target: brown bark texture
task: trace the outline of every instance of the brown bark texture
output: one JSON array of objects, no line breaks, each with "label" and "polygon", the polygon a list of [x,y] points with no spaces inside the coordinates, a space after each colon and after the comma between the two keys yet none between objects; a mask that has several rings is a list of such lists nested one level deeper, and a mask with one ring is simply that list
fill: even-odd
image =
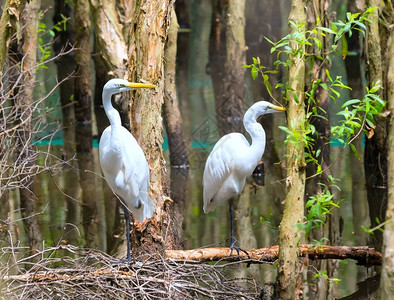
[{"label": "brown bark texture", "polygon": [[[272,263],[278,260],[280,250],[278,245],[257,249],[244,249],[248,252],[249,257],[240,251],[240,255],[230,255],[232,249],[225,247],[205,248],[189,250],[165,250],[166,258],[184,260],[190,260],[202,262],[219,261],[244,261],[248,263]],[[365,246],[330,246],[324,245],[318,248],[316,245],[306,244],[302,244],[297,247],[297,250],[304,259],[305,264],[311,261],[309,260],[344,259],[352,259],[357,261],[357,264],[365,266],[381,265],[382,261],[382,253],[378,252],[373,248]]]},{"label": "brown bark texture", "polygon": [[20,41],[22,34],[22,27],[20,21],[21,17],[21,13],[25,5],[26,0],[6,0],[3,9],[2,15],[0,21],[0,75],[2,74],[2,70],[7,56],[7,51],[11,42],[11,38],[13,37],[14,33],[16,33],[18,42]]},{"label": "brown bark texture", "polygon": [[[58,80],[68,79],[64,83],[59,86],[60,99],[62,112],[63,137],[64,145],[63,151],[64,160],[68,161],[74,157],[75,153],[75,117],[74,110],[75,102],[69,101],[74,93],[75,80],[71,79],[72,74],[75,70],[75,55],[69,54],[60,57],[56,60]],[[64,174],[64,188],[66,207],[66,219],[64,229],[64,234],[63,239],[71,244],[75,244],[78,233],[74,226],[78,223],[78,209],[76,199],[79,187],[75,182],[78,181],[78,172],[74,170],[78,167],[75,161],[68,162],[74,167],[66,167]],[[66,29],[59,32],[55,31],[56,37],[54,43],[54,48],[56,55],[60,54],[64,47],[69,50],[73,43],[74,45],[75,31],[74,21],[68,23]],[[55,12],[53,20],[55,24],[62,21],[62,15],[67,18],[73,18],[73,6],[67,0],[55,1]]]},{"label": "brown bark texture", "polygon": [[[298,297],[296,294],[298,282],[300,278],[301,266],[299,262],[298,255],[299,255],[297,246],[301,238],[301,233],[296,225],[301,222],[304,215],[305,170],[304,143],[302,140],[297,143],[287,143],[287,169],[286,186],[287,188],[284,207],[284,213],[280,224],[279,241],[279,257],[276,296],[282,299],[295,299]],[[302,132],[305,119],[304,88],[305,84],[305,62],[302,55],[298,54],[296,56],[290,57],[293,61],[289,69],[289,80],[288,85],[290,89],[288,93],[287,118],[287,125],[290,130],[296,130]],[[306,0],[293,0],[289,17],[295,24],[306,23],[307,19],[306,14]],[[289,46],[294,50],[299,49],[303,54],[305,50],[304,46],[294,43]],[[294,28],[290,26],[290,34],[294,32]]]},{"label": "brown bark texture", "polygon": [[[388,202],[386,214],[386,219],[388,222],[385,226],[385,230],[383,234],[384,239],[383,256],[383,265],[381,277],[381,294],[380,292],[381,299],[391,299],[394,294],[394,255],[393,251],[394,247],[394,169],[394,89],[394,31],[391,29],[389,38],[387,44],[387,52],[385,53],[387,70],[385,71],[386,77],[385,83],[388,109],[390,111],[388,133],[387,146],[386,144],[387,149],[392,149],[388,153],[387,175],[388,177]],[[391,13],[393,17],[393,11],[391,7]],[[394,21],[392,17],[388,20]]]},{"label": "brown bark texture", "polygon": [[149,194],[156,206],[155,213],[152,218],[141,223],[135,222],[134,227],[134,250],[145,252],[153,252],[164,247],[174,248],[179,242],[179,237],[176,232],[171,215],[172,209],[172,202],[168,196],[168,186],[165,162],[162,147],[162,119],[161,115],[164,96],[164,80],[163,73],[164,49],[170,18],[171,4],[169,0],[147,1],[136,1],[135,12],[128,36],[129,40],[128,51],[129,55],[128,76],[129,80],[135,82],[146,81],[157,85],[156,90],[138,90],[133,93],[134,99],[131,107],[132,133],[144,151],[150,168],[150,185]]},{"label": "brown bark texture", "polygon": [[187,149],[183,131],[183,126],[182,119],[178,105],[176,87],[175,83],[176,73],[177,36],[179,26],[174,8],[171,11],[171,22],[169,26],[167,44],[166,42],[164,57],[165,57],[164,66],[164,72],[165,76],[164,85],[164,96],[163,111],[164,123],[166,130],[170,152],[170,163],[172,167],[188,167],[189,163]]},{"label": "brown bark texture", "polygon": [[[112,78],[124,78],[127,68],[127,46],[123,29],[128,25],[122,22],[130,22],[129,9],[130,2],[121,9],[121,6],[116,6],[117,2],[106,0],[89,0],[92,13],[92,18],[95,35],[94,46],[95,53],[94,57],[96,69],[96,75],[95,96],[94,100],[95,104],[95,112],[97,115],[99,135],[109,125],[102,105],[102,91],[103,87],[108,80]],[[116,108],[120,113],[122,124],[125,128],[130,128],[129,107],[127,99],[127,93],[121,93],[113,97],[115,99],[114,103]],[[125,12],[127,16],[124,16]]]},{"label": "brown bark texture", "polygon": [[[23,162],[27,162],[27,167],[32,166],[35,162],[29,157],[33,157],[33,142],[31,118],[33,113],[32,109],[33,93],[36,77],[36,59],[38,20],[38,16],[41,0],[32,0],[26,4],[21,14],[21,40],[20,51],[22,80],[20,89],[15,104],[21,109],[20,114],[21,124],[18,134],[16,144],[16,157],[20,158]],[[33,191],[33,177],[28,174],[20,176],[19,180],[21,184],[20,190],[20,204],[21,212],[26,233],[30,250],[33,254],[42,247],[42,240],[41,233],[37,219],[35,208],[35,197]]]},{"label": "brown bark texture", "polygon": [[[386,144],[387,136],[387,118],[384,113],[375,117],[376,126],[373,130],[374,135],[370,138],[366,138],[365,144],[364,167],[366,178],[367,196],[369,207],[369,213],[372,228],[384,222],[387,205],[387,148]],[[368,18],[372,21],[368,24],[367,47],[367,77],[370,87],[375,83],[379,82],[384,85],[383,76],[383,69],[382,62],[384,57],[382,55],[384,48],[380,35],[379,20],[379,9],[376,9]],[[371,240],[369,243],[381,252],[383,240],[383,234],[379,231],[375,231],[373,235],[369,235]],[[366,5],[379,7],[380,0],[369,0]],[[384,95],[381,92],[380,96]]]},{"label": "brown bark texture", "polygon": [[76,55],[76,69],[75,92],[76,105],[75,110],[76,124],[75,131],[78,165],[80,172],[79,177],[82,190],[82,222],[87,246],[93,248],[97,246],[97,228],[96,221],[97,209],[96,205],[97,195],[97,184],[95,174],[86,170],[94,170],[94,159],[92,149],[93,140],[92,127],[91,100],[91,88],[90,84],[91,80],[91,72],[90,65],[91,61],[90,36],[91,25],[89,17],[90,10],[88,0],[77,0],[75,5],[76,43],[77,52]]},{"label": "brown bark texture", "polygon": [[[236,0],[224,1],[216,0],[213,5],[213,10],[212,25],[210,41],[210,65],[215,96],[216,115],[218,130],[221,136],[228,133],[236,131],[243,132],[243,112],[245,101],[244,78],[244,70],[242,67],[245,63],[245,53],[246,49],[245,42],[245,0]],[[224,20],[222,15],[226,15]]]},{"label": "brown bark texture", "polygon": [[216,109],[221,121],[221,126],[219,126],[219,132],[227,133],[235,131],[239,132],[243,130],[243,110],[245,102],[244,75],[245,71],[242,67],[245,63],[245,52],[246,48],[245,43],[245,0],[227,0],[225,36],[225,43],[226,55],[224,67],[223,89],[224,87],[222,101]]}]

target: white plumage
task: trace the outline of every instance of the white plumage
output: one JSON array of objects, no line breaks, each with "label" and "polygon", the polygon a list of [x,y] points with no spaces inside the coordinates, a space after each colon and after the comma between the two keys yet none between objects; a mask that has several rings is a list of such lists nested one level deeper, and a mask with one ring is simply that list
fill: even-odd
[{"label": "white plumage", "polygon": [[99,157],[101,168],[108,183],[112,189],[123,201],[126,221],[126,229],[128,253],[128,261],[130,261],[129,220],[129,214],[128,209],[132,212],[133,216],[140,222],[147,218],[151,218],[155,210],[155,206],[148,194],[150,179],[148,164],[142,149],[129,131],[121,125],[121,121],[119,113],[112,105],[111,100],[111,96],[116,93],[138,88],[153,88],[156,86],[149,84],[131,83],[122,79],[111,79],[105,85],[103,89],[103,103],[105,111],[111,125],[104,130],[99,143]]},{"label": "white plumage", "polygon": [[[265,132],[263,128],[257,121],[258,117],[264,114],[285,111],[284,107],[275,106],[268,102],[264,101],[259,101],[250,107],[245,114],[243,122],[246,130],[250,135],[253,141],[251,145],[241,133],[231,133],[224,136],[216,143],[206,162],[203,177],[203,190],[204,212],[206,213],[214,210],[216,206],[239,195],[244,188],[246,177],[251,175],[261,158],[265,150],[266,138]],[[232,215],[230,218],[232,230]],[[232,207],[230,207],[230,214],[232,211]],[[231,236],[232,240],[233,247],[233,236]]]}]

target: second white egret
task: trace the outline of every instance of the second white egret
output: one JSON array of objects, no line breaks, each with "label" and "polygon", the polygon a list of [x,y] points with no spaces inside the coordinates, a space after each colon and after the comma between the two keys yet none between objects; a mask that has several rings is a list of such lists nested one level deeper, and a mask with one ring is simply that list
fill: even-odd
[{"label": "second white egret", "polygon": [[243,123],[246,130],[250,135],[252,139],[251,145],[241,133],[231,133],[224,136],[217,142],[207,159],[203,176],[203,190],[204,212],[207,213],[214,210],[217,205],[226,201],[230,200],[229,210],[230,214],[230,245],[231,251],[235,248],[239,254],[239,249],[247,254],[244,250],[235,245],[233,225],[233,208],[234,198],[240,195],[244,188],[246,177],[251,175],[261,158],[265,150],[266,140],[266,135],[262,126],[257,122],[257,118],[262,115],[270,113],[285,111],[284,107],[277,106],[265,101],[259,101],[252,105],[246,112],[244,116]]}]

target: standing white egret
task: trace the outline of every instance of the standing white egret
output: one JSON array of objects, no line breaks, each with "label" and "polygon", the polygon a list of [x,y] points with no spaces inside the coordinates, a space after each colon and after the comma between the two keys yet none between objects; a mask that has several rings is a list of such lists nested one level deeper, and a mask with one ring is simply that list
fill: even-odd
[{"label": "standing white egret", "polygon": [[121,121],[119,113],[112,105],[111,100],[111,96],[117,93],[139,88],[155,88],[155,84],[131,83],[122,79],[111,79],[104,85],[102,96],[104,109],[111,125],[104,130],[99,143],[99,157],[101,168],[108,183],[112,189],[122,200],[126,222],[127,254],[127,262],[131,262],[130,245],[130,226],[129,222],[130,218],[129,209],[140,223],[145,219],[152,217],[155,210],[155,205],[147,193],[150,181],[149,170],[148,164],[142,149],[129,131],[121,125]]},{"label": "standing white egret", "polygon": [[236,249],[239,255],[239,250],[246,252],[235,245],[233,226],[233,202],[235,197],[239,196],[244,188],[246,177],[251,175],[264,153],[266,141],[266,135],[262,126],[257,122],[257,118],[262,115],[276,112],[285,111],[285,108],[277,106],[265,101],[259,101],[254,104],[246,111],[243,121],[245,129],[250,135],[252,139],[251,146],[242,133],[231,133],[224,136],[217,142],[207,159],[203,176],[203,189],[204,211],[206,213],[213,211],[218,204],[230,200],[229,210],[230,214],[230,229],[231,237],[230,242],[231,254],[233,249]]}]

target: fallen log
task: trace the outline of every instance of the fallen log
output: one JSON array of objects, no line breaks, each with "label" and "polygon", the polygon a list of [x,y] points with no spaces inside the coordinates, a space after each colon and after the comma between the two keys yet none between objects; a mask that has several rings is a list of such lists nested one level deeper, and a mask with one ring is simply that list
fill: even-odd
[{"label": "fallen log", "polygon": [[[220,261],[244,261],[250,263],[274,263],[278,258],[279,247],[277,245],[258,249],[245,249],[249,256],[242,252],[242,251],[238,254],[235,249],[230,257],[231,249],[226,247],[203,248],[190,250],[166,250],[165,254],[167,258],[179,260],[189,260],[201,262]],[[349,259],[356,260],[358,265],[368,266],[381,265],[382,259],[382,254],[373,248],[366,246],[330,246],[326,245],[318,246],[310,244],[299,245],[300,256],[310,260],[325,259]]]}]

